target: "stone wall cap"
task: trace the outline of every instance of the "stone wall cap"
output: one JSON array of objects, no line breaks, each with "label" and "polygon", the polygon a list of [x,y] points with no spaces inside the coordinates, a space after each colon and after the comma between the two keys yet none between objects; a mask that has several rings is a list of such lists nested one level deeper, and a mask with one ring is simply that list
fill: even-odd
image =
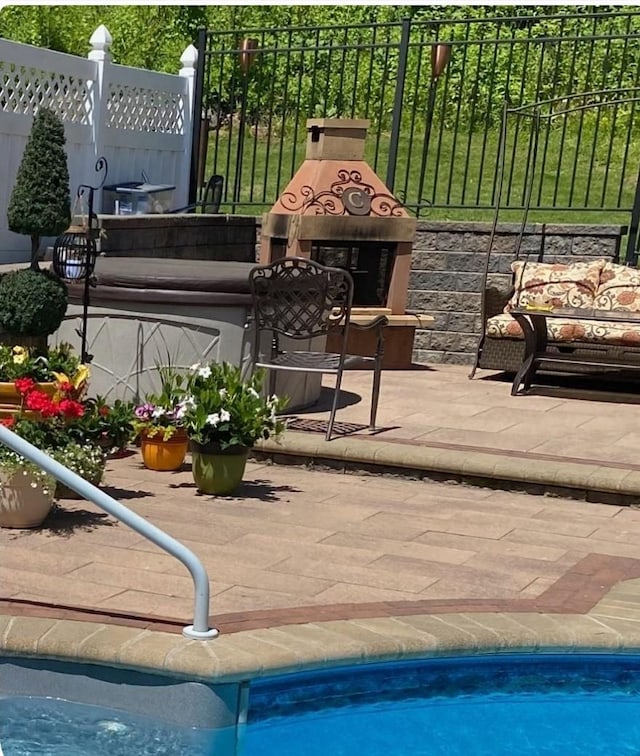
[{"label": "stone wall cap", "polygon": [[610,236],[618,236],[626,234],[628,229],[626,225],[581,224],[545,224],[544,230],[546,234],[563,235]]},{"label": "stone wall cap", "polygon": [[[574,236],[578,235],[595,236],[620,236],[627,233],[627,226],[623,225],[588,224],[555,224],[531,223],[525,225],[525,234],[566,235]],[[446,232],[459,232],[470,233],[474,232],[491,233],[492,222],[464,221],[440,221],[418,220],[417,225],[417,231]],[[518,223],[498,223],[497,228],[497,233],[519,233],[522,225]]]},{"label": "stone wall cap", "polygon": [[196,213],[188,214],[180,214],[115,215],[103,214],[98,215],[99,225],[104,228],[124,228],[128,229],[191,226],[212,226],[217,225],[226,226],[230,224],[237,226],[249,226],[254,227],[257,219],[253,216]]},{"label": "stone wall cap", "polygon": [[350,129],[367,130],[370,125],[370,120],[366,119],[343,119],[321,118],[312,118],[306,120],[306,127],[308,131],[313,127],[324,129],[328,128],[333,130],[346,129]]}]

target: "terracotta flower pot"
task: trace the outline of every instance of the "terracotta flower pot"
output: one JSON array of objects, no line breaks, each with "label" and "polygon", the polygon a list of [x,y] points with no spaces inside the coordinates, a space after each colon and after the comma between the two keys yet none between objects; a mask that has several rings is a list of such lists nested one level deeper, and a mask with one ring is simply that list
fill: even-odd
[{"label": "terracotta flower pot", "polygon": [[[22,470],[18,470],[10,475],[3,475],[0,487],[0,526],[8,528],[35,528],[42,524],[52,508],[54,497],[53,485],[45,494],[41,484],[34,480],[30,473],[24,474]],[[35,487],[31,484],[35,483]]]},{"label": "terracotta flower pot", "polygon": [[178,429],[168,440],[164,441],[162,432],[150,437],[145,431],[141,435],[141,451],[144,464],[149,469],[159,471],[174,471],[180,469],[184,461],[188,446],[188,438],[185,429]]},{"label": "terracotta flower pot", "polygon": [[233,493],[238,487],[242,481],[244,474],[249,451],[248,447],[236,446],[223,450],[216,444],[200,444],[192,440],[190,444],[192,455],[192,473],[199,492],[215,495],[227,495]]}]

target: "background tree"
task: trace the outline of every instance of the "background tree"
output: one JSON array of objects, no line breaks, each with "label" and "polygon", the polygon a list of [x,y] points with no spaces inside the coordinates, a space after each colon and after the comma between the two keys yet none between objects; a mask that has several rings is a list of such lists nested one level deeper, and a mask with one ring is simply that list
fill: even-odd
[{"label": "background tree", "polygon": [[59,235],[68,227],[70,220],[70,197],[67,158],[64,146],[66,142],[63,123],[53,111],[42,107],[35,117],[18,172],[8,208],[7,216],[10,231],[31,236],[31,268],[37,270],[41,236]]}]

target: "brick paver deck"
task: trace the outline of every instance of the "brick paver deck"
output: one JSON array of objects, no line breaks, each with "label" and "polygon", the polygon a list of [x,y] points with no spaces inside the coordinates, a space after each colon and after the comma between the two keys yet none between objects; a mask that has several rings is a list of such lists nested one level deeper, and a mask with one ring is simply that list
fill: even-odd
[{"label": "brick paver deck", "polygon": [[[305,469],[301,467],[249,463],[245,484],[235,497],[214,498],[197,494],[188,468],[175,474],[145,471],[138,455],[108,463],[106,491],[190,547],[204,561],[211,579],[214,624],[232,629],[326,618],[352,618],[451,610],[486,611],[587,611],[619,580],[640,576],[640,512],[632,508],[462,485]],[[0,610],[46,614],[74,607],[92,608],[95,616],[110,615],[110,622],[144,623],[148,617],[172,620],[166,626],[181,626],[192,614],[192,584],[185,567],[88,503],[65,501],[39,531],[0,530]],[[510,397],[508,384],[495,381],[466,381],[466,369],[446,368],[385,375],[380,416],[388,437],[411,442],[437,442],[507,450],[540,451],[559,461],[567,455],[632,467],[636,462],[637,396],[627,393],[607,402],[569,396],[554,388],[529,397]],[[342,409],[340,420],[358,423],[366,416],[366,401]],[[347,378],[347,391],[364,393],[369,376],[356,374]]]}]

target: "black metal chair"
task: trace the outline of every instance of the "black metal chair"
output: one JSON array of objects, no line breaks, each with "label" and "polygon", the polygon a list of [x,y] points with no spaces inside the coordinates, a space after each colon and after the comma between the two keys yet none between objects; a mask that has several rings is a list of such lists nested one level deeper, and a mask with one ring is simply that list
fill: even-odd
[{"label": "black metal chair", "polygon": [[[351,323],[353,280],[350,274],[343,269],[323,266],[315,262],[299,258],[284,258],[270,264],[254,267],[250,273],[250,284],[253,301],[252,321],[254,332],[253,357],[254,367],[269,369],[269,392],[274,393],[276,372],[280,371],[336,374],[336,386],[325,440],[331,439],[341,385],[343,371],[373,365],[373,382],[370,415],[370,428],[375,429],[383,354],[384,327],[389,321],[383,314],[364,324]],[[280,349],[280,336],[300,341],[328,335],[332,328],[340,328],[342,336],[341,353],[333,353]],[[346,354],[346,345],[351,329],[377,329],[376,355],[367,357]],[[264,332],[270,334],[270,348],[265,356],[259,352]]]},{"label": "black metal chair", "polygon": [[202,200],[196,202],[189,205],[171,210],[170,213],[188,213],[193,212],[200,207],[203,213],[218,214],[222,199],[224,183],[224,177],[220,175],[214,174],[209,179],[206,185]]}]

